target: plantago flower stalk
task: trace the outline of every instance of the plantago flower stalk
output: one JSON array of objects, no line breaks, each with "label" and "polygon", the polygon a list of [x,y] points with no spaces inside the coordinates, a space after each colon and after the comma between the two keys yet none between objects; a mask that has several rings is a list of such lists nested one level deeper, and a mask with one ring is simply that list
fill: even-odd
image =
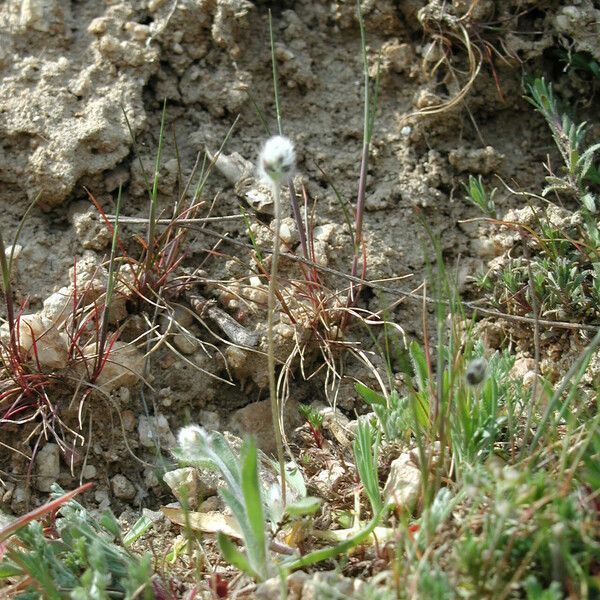
[{"label": "plantago flower stalk", "polygon": [[272,417],[275,439],[280,470],[282,503],[285,508],[286,500],[285,457],[284,459],[281,413],[277,395],[277,387],[275,375],[275,359],[273,327],[274,323],[275,301],[280,244],[279,235],[281,224],[281,186],[290,182],[293,175],[295,164],[295,153],[293,144],[288,138],[278,135],[270,138],[264,145],[259,158],[258,170],[262,178],[271,186],[274,204],[274,235],[268,296],[268,364],[269,388]]}]

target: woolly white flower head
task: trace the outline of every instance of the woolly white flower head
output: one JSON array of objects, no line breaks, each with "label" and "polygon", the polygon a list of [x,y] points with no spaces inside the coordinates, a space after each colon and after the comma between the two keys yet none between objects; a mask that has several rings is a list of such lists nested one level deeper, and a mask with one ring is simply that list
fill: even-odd
[{"label": "woolly white flower head", "polygon": [[182,453],[187,456],[195,455],[198,451],[198,447],[206,436],[205,430],[201,427],[197,425],[190,425],[181,429],[178,434],[178,444]]},{"label": "woolly white flower head", "polygon": [[286,181],[293,175],[296,159],[294,146],[290,139],[284,136],[276,135],[267,140],[263,147],[259,157],[258,171],[262,179],[270,183],[279,184],[282,180]]}]

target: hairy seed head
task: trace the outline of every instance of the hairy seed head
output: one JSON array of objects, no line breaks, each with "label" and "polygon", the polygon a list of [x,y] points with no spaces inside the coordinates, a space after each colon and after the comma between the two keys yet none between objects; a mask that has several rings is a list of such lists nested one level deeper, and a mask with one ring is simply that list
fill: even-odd
[{"label": "hairy seed head", "polygon": [[487,360],[483,357],[482,357],[471,360],[467,367],[465,376],[468,384],[473,385],[478,385],[486,378],[488,364]]},{"label": "hairy seed head", "polygon": [[197,425],[190,425],[181,429],[178,434],[178,444],[183,454],[190,456],[196,454],[198,451],[198,446],[201,442],[205,434],[204,429]]},{"label": "hairy seed head", "polygon": [[294,174],[296,156],[293,144],[289,138],[280,135],[276,135],[267,140],[262,149],[259,157],[258,170],[262,179],[270,183],[278,184],[289,179]]}]

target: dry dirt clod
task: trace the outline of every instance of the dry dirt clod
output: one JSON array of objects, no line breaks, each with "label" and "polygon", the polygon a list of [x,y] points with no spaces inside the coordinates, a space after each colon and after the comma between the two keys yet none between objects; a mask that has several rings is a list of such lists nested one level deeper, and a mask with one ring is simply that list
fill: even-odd
[{"label": "dry dirt clod", "polygon": [[112,491],[116,498],[123,500],[131,500],[135,497],[136,493],[136,488],[124,475],[118,474],[111,479],[111,487]]},{"label": "dry dirt clod", "polygon": [[333,461],[311,479],[311,484],[317,491],[317,496],[324,498],[331,498],[333,491],[339,487],[339,483],[345,481],[348,477],[347,470],[342,466],[340,462]]},{"label": "dry dirt clod", "polygon": [[60,474],[60,450],[57,444],[48,442],[39,451],[36,457],[35,463],[36,475],[35,486],[38,491],[45,492],[50,492],[52,484],[56,482]]},{"label": "dry dirt clod", "polygon": [[96,208],[88,202],[83,201],[73,204],[70,208],[69,213],[69,217],[74,229],[76,235],[84,248],[99,251],[105,250],[113,237],[110,230],[102,220]]},{"label": "dry dirt clod", "polygon": [[[144,356],[134,345],[119,341],[116,341],[108,351],[109,353],[108,359],[98,377],[96,383],[104,392],[108,393],[122,386],[127,387],[132,387],[139,381],[144,369]],[[97,345],[94,342],[83,349],[83,355],[87,361],[95,361],[97,357]]]},{"label": "dry dirt clod", "polygon": [[[271,409],[269,401],[265,400],[250,404],[236,411],[232,414],[228,424],[228,429],[241,437],[252,434],[256,439],[258,447],[267,454],[273,454],[276,450],[271,417]],[[296,427],[300,425],[302,421],[298,411],[298,402],[291,399],[284,405],[283,426],[285,431],[291,431]]]},{"label": "dry dirt clod", "polygon": [[466,172],[474,174],[481,174],[486,175],[492,173],[497,172],[501,164],[505,157],[491,146],[486,146],[485,148],[479,149],[470,149],[462,147],[450,151],[448,158],[451,165],[459,172]]},{"label": "dry dirt clod", "polygon": [[87,480],[91,480],[96,478],[98,471],[98,469],[93,465],[89,465],[88,463],[82,470],[82,477]]}]

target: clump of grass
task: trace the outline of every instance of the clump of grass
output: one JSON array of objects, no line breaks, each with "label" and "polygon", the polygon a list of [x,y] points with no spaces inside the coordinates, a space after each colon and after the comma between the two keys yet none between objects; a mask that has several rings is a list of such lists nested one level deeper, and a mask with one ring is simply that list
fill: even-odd
[{"label": "clump of grass", "polygon": [[[355,528],[351,531],[310,531],[313,535],[337,542],[301,555],[298,548],[279,543],[275,544],[273,538],[267,543],[267,532],[276,532],[283,528],[289,534],[283,539],[295,539],[292,533],[301,519],[309,517],[319,510],[321,502],[316,498],[307,496],[303,480],[296,470],[287,472],[287,477],[294,482],[294,501],[283,505],[281,485],[276,484],[265,490],[264,477],[259,477],[259,461],[255,443],[251,439],[244,442],[238,458],[221,434],[207,432],[196,426],[189,426],[181,431],[179,437],[179,447],[174,454],[182,463],[194,465],[200,468],[220,471],[227,486],[219,490],[219,494],[232,511],[239,525],[246,551],[240,552],[229,538],[222,533],[218,534],[219,546],[225,559],[258,582],[277,572],[283,575],[298,569],[330,560],[366,542],[384,516],[384,508],[381,502],[376,504],[372,520],[364,526]],[[278,559],[272,553],[267,551],[267,544],[271,549],[283,553],[283,557]],[[365,462],[365,469],[360,471],[367,478],[369,463]],[[358,450],[359,455],[366,449],[363,442]],[[368,455],[373,451],[369,446]]]},{"label": "clump of grass", "polygon": [[[0,554],[0,580],[18,581],[10,586],[10,597],[20,600],[52,599],[121,598],[125,600],[140,598],[151,600],[170,597],[164,584],[158,577],[153,575],[150,555],[136,556],[126,549],[120,526],[110,513],[105,514],[99,522],[80,504],[73,500],[74,496],[90,488],[91,484],[86,485],[66,494],[56,485],[54,489],[54,498],[51,502],[20,518],[0,532],[0,539],[4,542]],[[44,526],[39,520],[44,515],[49,518]]]},{"label": "clump of grass", "polygon": [[[410,361],[404,369],[405,393],[389,389],[383,395],[358,384],[357,390],[375,411],[382,449],[397,444],[411,452],[421,471],[422,491],[416,512],[403,514],[396,526],[397,539],[386,580],[400,598],[423,597],[446,598],[449,588],[474,597],[510,598],[514,595],[572,594],[578,597],[594,597],[600,590],[594,575],[600,555],[594,538],[598,534],[596,468],[589,469],[593,457],[599,459],[600,417],[580,396],[582,376],[600,340],[598,334],[555,390],[544,381],[528,389],[510,374],[514,359],[506,351],[484,358],[484,348],[457,309],[438,312],[437,346],[412,342],[408,349]],[[377,467],[371,462],[369,479],[373,482]],[[355,446],[365,436],[359,431]],[[374,493],[366,491],[372,504]]]},{"label": "clump of grass", "polygon": [[[575,210],[560,209],[567,215],[558,221],[543,209],[531,209],[533,214],[532,225],[524,225],[498,220],[492,222],[520,231],[526,248],[524,255],[510,258],[505,266],[496,273],[490,273],[478,281],[482,287],[490,291],[496,305],[512,314],[523,315],[537,314],[539,318],[597,323],[599,318],[600,282],[599,278],[600,232],[597,221],[597,198],[594,187],[598,180],[594,158],[600,149],[600,143],[586,144],[587,128],[585,123],[575,123],[561,107],[550,84],[543,79],[537,79],[528,87],[530,103],[545,117],[562,160],[561,168],[556,172],[548,165],[549,173],[541,197],[545,199],[552,198],[563,205],[575,201]],[[468,198],[490,217],[494,217],[493,192],[488,193],[480,180],[471,177],[467,186]]]},{"label": "clump of grass", "polygon": [[496,191],[497,191],[495,187],[489,194],[485,188],[481,175],[476,178],[470,174],[468,185],[465,185],[465,188],[468,193],[468,199],[482,211],[483,213],[492,218],[496,218],[496,208],[494,198]]},{"label": "clump of grass", "polygon": [[[11,282],[13,251],[7,262],[4,241],[0,234],[0,268],[2,273],[3,295],[6,307],[8,338],[0,342],[0,425],[35,423],[28,439],[34,438],[32,460],[42,440],[50,434],[64,453],[71,446],[83,445],[84,440],[80,433],[67,424],[60,413],[59,404],[64,395],[63,387],[74,392],[72,400],[79,403],[79,415],[82,406],[96,385],[110,357],[113,345],[118,336],[118,331],[108,335],[108,314],[113,304],[115,281],[114,271],[118,222],[114,229],[113,244],[109,260],[106,294],[92,301],[86,300],[89,289],[77,290],[77,261],[74,265],[74,281],[71,298],[72,311],[56,323],[37,315],[25,315],[26,301],[16,311]],[[29,207],[19,225],[13,244],[14,249],[26,219],[36,202]],[[72,372],[81,373],[81,377],[74,382]],[[117,217],[120,211],[120,190],[117,205]],[[90,355],[90,344],[94,345],[96,351]]]},{"label": "clump of grass", "polygon": [[[183,188],[173,204],[172,213],[166,227],[159,227],[160,216],[158,212],[158,191],[165,134],[167,105],[165,101],[163,106],[154,171],[151,177],[137,152],[141,171],[146,184],[148,196],[148,213],[145,239],[137,237],[141,249],[139,257],[129,256],[122,239],[118,236],[119,262],[121,269],[128,274],[119,278],[120,286],[143,308],[161,304],[165,295],[177,296],[180,291],[174,275],[186,255],[181,246],[187,234],[186,221],[193,220],[202,204],[198,199],[208,175],[201,173],[197,187],[188,199],[189,188],[199,165],[195,164],[187,184]],[[88,195],[110,231],[115,232],[113,223],[116,216],[108,216],[92,194]],[[126,114],[125,119],[129,127],[134,145],[137,151],[136,142]],[[122,265],[128,265],[127,270],[123,270]]]}]

